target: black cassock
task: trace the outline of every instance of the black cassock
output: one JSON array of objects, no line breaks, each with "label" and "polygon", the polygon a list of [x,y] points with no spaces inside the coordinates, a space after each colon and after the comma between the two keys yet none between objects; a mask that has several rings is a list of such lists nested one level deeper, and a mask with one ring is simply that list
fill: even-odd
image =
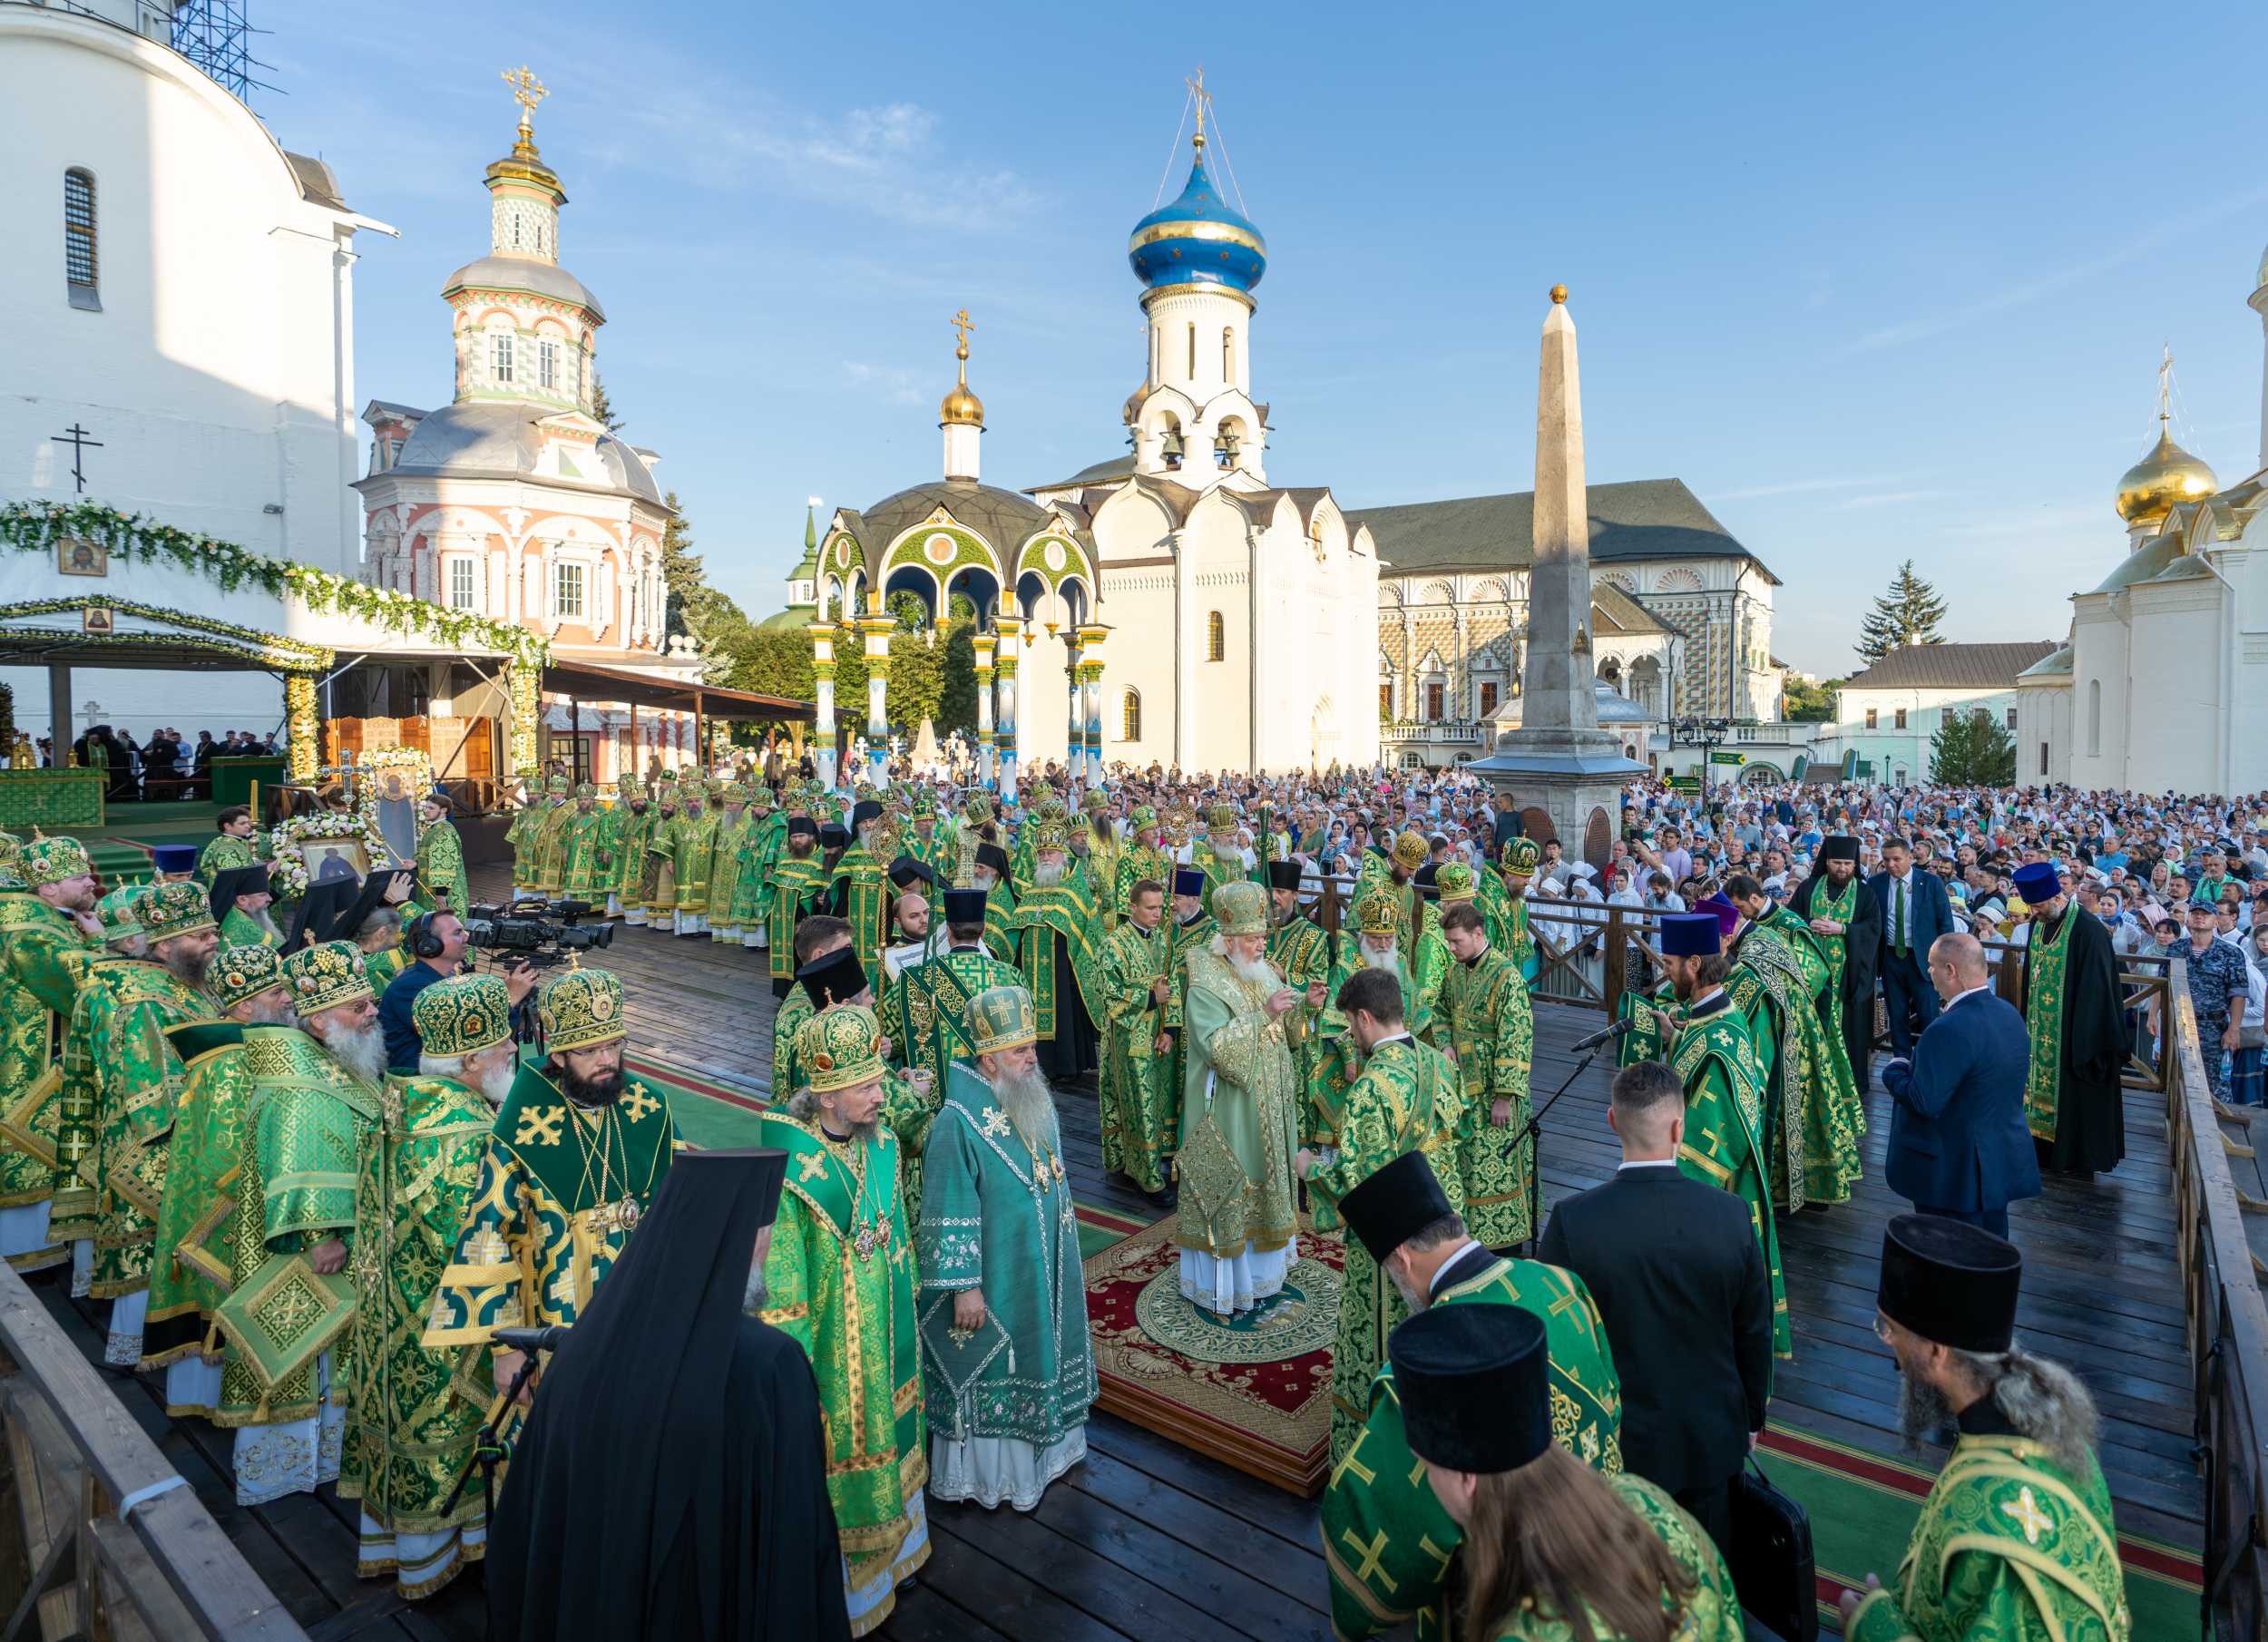
[{"label": "black cassock", "polygon": [[[1875,986],[1882,933],[1882,914],[1875,895],[1862,877],[1853,877],[1858,888],[1844,939],[1844,964],[1843,975],[1843,1033],[1858,1092],[1862,1096],[1870,1090],[1871,1056],[1873,1035]],[[1817,914],[1811,909],[1814,894],[1829,895],[1833,887],[1820,888],[1826,875],[1823,865],[1805,880],[1791,901],[1792,910],[1807,921]],[[1822,1015],[1832,1031],[1832,1016]]]},{"label": "black cassock", "polygon": [[[2060,919],[2075,920],[2066,942],[2056,1137],[2052,1142],[2038,1142],[2042,1166],[2060,1172],[2083,1173],[2113,1169],[2124,1158],[2122,1075],[2128,1057],[2128,1031],[2123,1019],[2116,956],[2108,931],[2093,914],[2068,903]],[[2029,1019],[2031,970],[2027,964],[2025,1006]],[[2035,927],[2032,939],[2040,940],[2045,933]]]},{"label": "black cassock", "polygon": [[[1100,1067],[1099,1037],[1080,990],[1068,943],[1060,934],[1049,930],[1054,954],[1056,1012],[1056,1031],[1053,1039],[1039,1041],[1035,1047],[1040,1070],[1053,1083],[1065,1083]],[[1024,931],[1025,940],[1037,938],[1033,931]]]},{"label": "black cassock", "polygon": [[689,1152],[674,1163],[651,1208],[547,1369],[504,1480],[486,1555],[492,1637],[499,1642],[841,1642],[849,1636],[838,1539],[826,1488],[819,1400],[808,1360],[789,1337],[742,1312],[756,1235],[777,1209],[784,1153]]}]

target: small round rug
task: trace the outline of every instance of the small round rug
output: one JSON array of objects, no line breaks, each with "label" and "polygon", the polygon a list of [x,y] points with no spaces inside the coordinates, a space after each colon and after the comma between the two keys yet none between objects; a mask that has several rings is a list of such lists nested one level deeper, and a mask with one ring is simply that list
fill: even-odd
[{"label": "small round rug", "polygon": [[1178,1259],[1143,1286],[1136,1304],[1136,1321],[1154,1343],[1192,1360],[1214,1363],[1279,1363],[1334,1344],[1342,1278],[1339,1273],[1316,1259],[1303,1257],[1294,1264],[1280,1292],[1251,1310],[1224,1321],[1186,1298],[1180,1292]]}]

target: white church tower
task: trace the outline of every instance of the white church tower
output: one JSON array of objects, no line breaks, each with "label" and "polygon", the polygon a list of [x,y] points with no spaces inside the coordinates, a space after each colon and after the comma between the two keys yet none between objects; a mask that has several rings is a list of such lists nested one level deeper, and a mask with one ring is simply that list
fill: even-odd
[{"label": "white church tower", "polygon": [[1193,83],[1197,111],[1192,169],[1181,195],[1137,222],[1129,245],[1129,261],[1146,287],[1140,300],[1149,325],[1145,380],[1126,403],[1125,415],[1133,434],[1136,473],[1168,476],[1198,490],[1223,480],[1246,489],[1265,488],[1266,407],[1252,398],[1248,327],[1256,306],[1252,292],[1265,273],[1267,250],[1257,227],[1221,198],[1207,169],[1205,121],[1209,103],[1200,74]]}]

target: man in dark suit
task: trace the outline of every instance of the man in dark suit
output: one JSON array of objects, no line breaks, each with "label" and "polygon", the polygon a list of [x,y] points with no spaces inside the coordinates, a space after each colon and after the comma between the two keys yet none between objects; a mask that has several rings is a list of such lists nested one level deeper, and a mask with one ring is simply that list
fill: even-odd
[{"label": "man in dark suit", "polygon": [[1886,1063],[1882,1079],[1892,1100],[1884,1174],[1891,1189],[1912,1201],[1917,1211],[1970,1223],[2004,1238],[2008,1234],[2008,1203],[2040,1193],[2040,1175],[2024,1110],[2029,1054],[2028,1031],[2021,1013],[1989,990],[1984,949],[1972,936],[1955,933],[1940,937],[1930,951],[1930,978],[1944,1009],[1922,1033],[1911,1060],[1900,1057]]},{"label": "man in dark suit", "polygon": [[1684,1176],[1677,1164],[1685,1118],[1683,1086],[1674,1071],[1657,1060],[1623,1068],[1612,1087],[1608,1121],[1621,1141],[1624,1158],[1614,1180],[1558,1203],[1540,1241],[1538,1256],[1580,1275],[1598,1305],[1614,1351],[1623,1397],[1622,1448],[1626,1468],[1670,1491],[1723,1549],[1729,1549],[1732,1487],[1765,1422],[1771,1383],[1774,1322],[1769,1279],[1745,1205],[1738,1196]]},{"label": "man in dark suit", "polygon": [[1880,966],[1893,1054],[1911,1058],[1915,1036],[1914,1019],[1925,1030],[1937,1014],[1940,1001],[1926,974],[1926,957],[1938,938],[1953,931],[1950,904],[1942,881],[1935,875],[1918,868],[1911,846],[1901,838],[1892,838],[1883,848],[1886,869],[1869,881],[1882,914]]}]

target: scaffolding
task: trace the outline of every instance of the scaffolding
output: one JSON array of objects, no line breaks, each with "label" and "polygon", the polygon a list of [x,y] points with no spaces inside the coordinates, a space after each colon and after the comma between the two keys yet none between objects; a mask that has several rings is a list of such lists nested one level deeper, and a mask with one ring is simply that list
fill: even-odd
[{"label": "scaffolding", "polygon": [[255,31],[246,19],[244,0],[179,0],[172,9],[171,41],[172,46],[249,108],[252,91],[277,92],[279,88],[255,77],[253,72],[272,67],[249,54],[249,38]]}]

